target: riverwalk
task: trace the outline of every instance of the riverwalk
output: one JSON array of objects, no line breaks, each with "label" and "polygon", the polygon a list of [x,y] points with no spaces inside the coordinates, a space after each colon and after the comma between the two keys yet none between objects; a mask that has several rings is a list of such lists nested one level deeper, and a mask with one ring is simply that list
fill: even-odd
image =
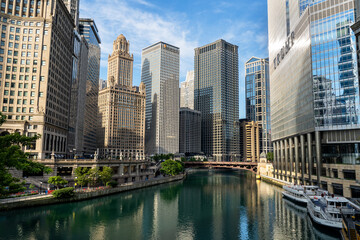
[{"label": "riverwalk", "polygon": [[0,211],[4,211],[22,208],[34,207],[39,206],[47,205],[64,203],[80,201],[104,196],[119,193],[152,186],[182,180],[186,177],[186,173],[175,176],[164,177],[154,178],[146,181],[126,183],[122,184],[117,187],[113,188],[106,188],[94,191],[95,190],[76,192],[74,197],[67,199],[59,199],[55,198],[51,195],[41,195],[25,197],[21,197],[18,199],[13,198],[5,199],[0,200]]}]

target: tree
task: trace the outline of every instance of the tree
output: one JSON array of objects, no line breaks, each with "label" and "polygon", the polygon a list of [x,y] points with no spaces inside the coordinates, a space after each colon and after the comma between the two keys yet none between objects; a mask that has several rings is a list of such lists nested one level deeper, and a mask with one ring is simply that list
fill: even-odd
[{"label": "tree", "polygon": [[82,187],[82,186],[86,186],[89,182],[89,174],[90,169],[85,167],[79,167],[75,169],[75,182]]},{"label": "tree", "polygon": [[99,174],[100,180],[105,186],[108,182],[110,182],[112,178],[113,172],[112,168],[110,167],[104,166],[102,172],[101,170]]},{"label": "tree", "polygon": [[95,186],[99,181],[100,180],[99,176],[100,172],[99,168],[95,167],[96,168],[91,168],[89,171],[89,182],[91,186]]},{"label": "tree", "polygon": [[55,185],[58,190],[61,187],[59,186],[63,186],[67,184],[69,182],[63,179],[59,176],[53,176],[48,179],[48,183],[51,184]]},{"label": "tree", "polygon": [[164,174],[173,176],[178,174],[182,172],[183,170],[183,166],[180,162],[173,160],[169,159],[161,163],[161,167],[160,171]]},{"label": "tree", "polygon": [[267,155],[267,159],[269,162],[273,162],[274,158],[273,152],[268,152]]},{"label": "tree", "polygon": [[[50,167],[46,167],[42,164],[33,161],[29,159],[29,155],[23,152],[22,148],[30,145],[40,137],[39,135],[32,137],[28,137],[18,133],[8,134],[0,137],[0,196],[2,196],[21,191],[27,189],[24,187],[25,181],[20,182],[20,179],[14,177],[9,173],[9,169],[13,168],[21,171],[25,171],[29,173],[38,173],[42,171],[46,173],[50,173],[52,171]],[[0,126],[6,121],[5,116],[0,113]]]}]

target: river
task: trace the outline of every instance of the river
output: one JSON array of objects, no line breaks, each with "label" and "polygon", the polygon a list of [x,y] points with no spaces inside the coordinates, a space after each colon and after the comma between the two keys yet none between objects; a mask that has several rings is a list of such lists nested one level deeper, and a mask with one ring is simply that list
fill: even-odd
[{"label": "river", "polygon": [[326,231],[314,227],[304,208],[299,207],[283,199],[281,195],[281,188],[256,180],[252,173],[245,171],[228,171],[200,170],[189,173],[187,178],[183,181],[161,185],[81,202],[24,209],[0,213],[0,239],[8,240],[15,239],[74,239],[78,240],[87,239],[119,239],[123,240],[142,239],[166,240],[183,239],[215,240],[220,239],[228,240],[233,239],[327,239],[339,239],[335,234],[327,235]]}]

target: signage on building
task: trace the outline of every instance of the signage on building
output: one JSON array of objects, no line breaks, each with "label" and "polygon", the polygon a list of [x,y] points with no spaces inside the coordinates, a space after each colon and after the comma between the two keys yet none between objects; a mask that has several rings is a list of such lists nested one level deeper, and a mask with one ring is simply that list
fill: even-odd
[{"label": "signage on building", "polygon": [[292,32],[291,33],[288,38],[284,45],[281,49],[280,51],[274,59],[273,61],[274,65],[274,69],[278,68],[277,67],[284,58],[294,44],[295,34],[296,33]]}]

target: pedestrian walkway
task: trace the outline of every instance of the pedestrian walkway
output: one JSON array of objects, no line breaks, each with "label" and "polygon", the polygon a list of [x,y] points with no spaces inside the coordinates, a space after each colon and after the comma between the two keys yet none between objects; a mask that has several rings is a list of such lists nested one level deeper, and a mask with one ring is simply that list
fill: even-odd
[{"label": "pedestrian walkway", "polygon": [[0,204],[4,204],[9,203],[18,202],[30,200],[46,198],[52,197],[52,196],[50,193],[49,195],[43,194],[37,194],[39,195],[34,195],[21,197],[9,198],[4,199],[0,199]]}]

